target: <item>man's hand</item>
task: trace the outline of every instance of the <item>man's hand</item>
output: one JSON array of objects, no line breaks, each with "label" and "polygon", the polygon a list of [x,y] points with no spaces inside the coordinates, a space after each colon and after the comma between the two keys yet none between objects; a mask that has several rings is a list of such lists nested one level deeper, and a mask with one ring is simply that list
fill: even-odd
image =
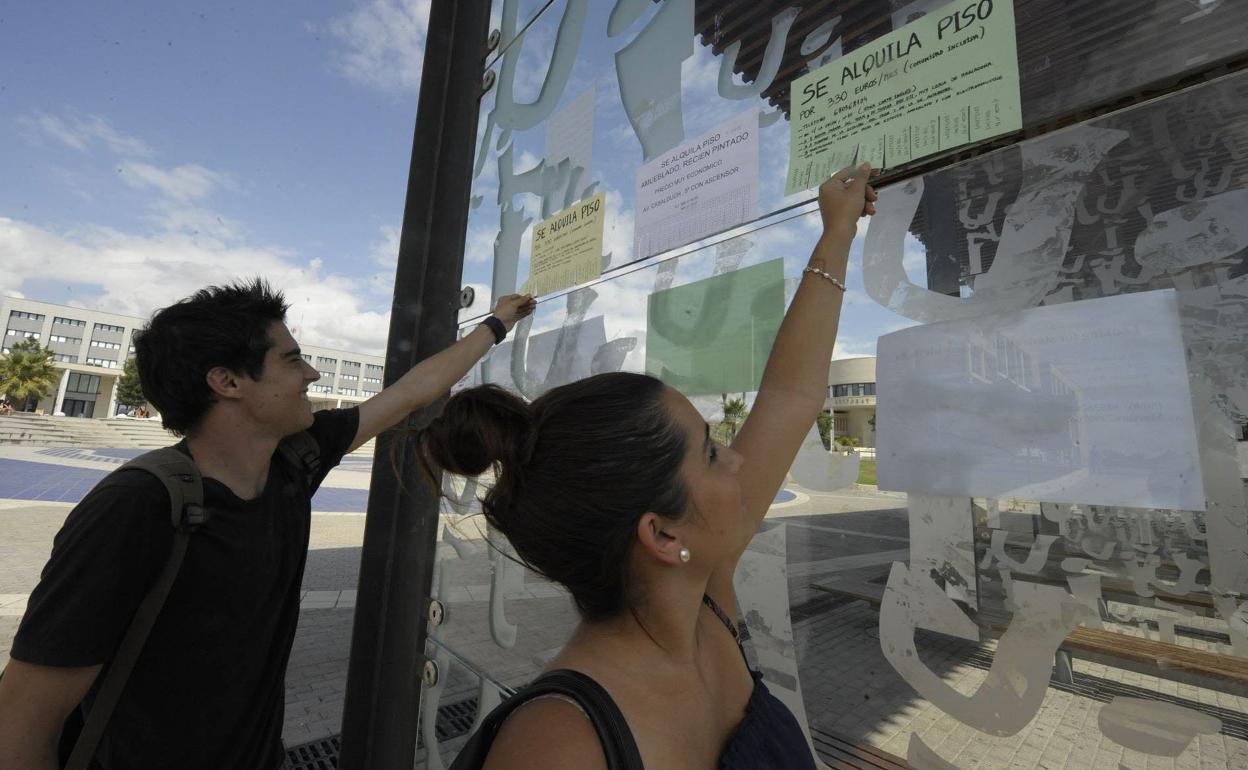
[{"label": "man's hand", "polygon": [[537,302],[531,295],[508,294],[499,298],[492,314],[501,320],[509,333],[519,320],[532,314],[536,308]]}]

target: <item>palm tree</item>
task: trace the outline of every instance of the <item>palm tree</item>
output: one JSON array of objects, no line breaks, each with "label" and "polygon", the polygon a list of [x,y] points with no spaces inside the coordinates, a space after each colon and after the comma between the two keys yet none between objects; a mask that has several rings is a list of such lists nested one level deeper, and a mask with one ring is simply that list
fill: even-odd
[{"label": "palm tree", "polygon": [[738,398],[728,399],[726,394],[721,394],[721,398],[723,413],[723,423],[728,429],[730,440],[734,439],[742,424],[748,415],[748,411],[744,398]]},{"label": "palm tree", "polygon": [[34,338],[28,338],[12,345],[8,354],[0,360],[0,389],[8,398],[21,403],[24,410],[32,399],[36,402],[53,393],[57,383],[58,374],[53,364],[53,354],[51,350],[44,347]]}]

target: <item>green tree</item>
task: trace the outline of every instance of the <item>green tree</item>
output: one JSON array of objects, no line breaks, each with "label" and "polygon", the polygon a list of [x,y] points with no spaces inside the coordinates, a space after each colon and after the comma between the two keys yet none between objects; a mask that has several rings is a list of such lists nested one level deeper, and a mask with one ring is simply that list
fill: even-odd
[{"label": "green tree", "polygon": [[826,451],[831,449],[831,436],[834,417],[830,412],[822,411],[817,418],[817,425],[821,441]]},{"label": "green tree", "polygon": [[59,375],[53,364],[53,351],[42,346],[37,339],[28,338],[12,345],[8,354],[0,360],[0,390],[24,410],[32,400],[36,403],[54,392]]},{"label": "green tree", "polygon": [[748,416],[748,411],[744,398],[727,398],[726,394],[721,394],[721,398],[723,413],[723,420],[720,425],[726,428],[730,441],[735,438],[743,423]]},{"label": "green tree", "polygon": [[146,398],[141,387],[135,358],[130,358],[125,361],[122,375],[119,381],[116,396],[117,403],[129,407],[136,407],[146,403]]}]

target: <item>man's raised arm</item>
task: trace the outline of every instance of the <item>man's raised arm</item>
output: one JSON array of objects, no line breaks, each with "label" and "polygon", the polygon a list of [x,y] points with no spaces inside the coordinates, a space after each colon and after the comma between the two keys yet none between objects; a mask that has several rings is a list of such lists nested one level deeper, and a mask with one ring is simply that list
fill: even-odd
[{"label": "man's raised arm", "polygon": [[[482,324],[450,347],[422,361],[411,369],[401,378],[359,407],[359,428],[349,450],[353,451],[381,432],[395,425],[412,412],[429,404],[445,393],[479,361],[496,341],[495,334],[488,325]],[[537,303],[532,297],[512,294],[501,297],[496,304],[493,314],[508,333],[516,322],[532,313]]]}]

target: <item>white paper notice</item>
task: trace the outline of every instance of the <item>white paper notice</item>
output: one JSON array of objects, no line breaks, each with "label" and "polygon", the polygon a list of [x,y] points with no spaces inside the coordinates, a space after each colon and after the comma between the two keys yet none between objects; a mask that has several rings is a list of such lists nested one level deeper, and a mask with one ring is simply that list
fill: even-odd
[{"label": "white paper notice", "polygon": [[1176,294],[1170,289],[1055,305],[1014,313],[914,327],[881,337],[878,344],[877,452],[879,489],[949,495],[1203,511],[1206,507]]},{"label": "white paper notice", "polygon": [[758,109],[751,109],[704,134],[680,145],[640,168],[636,174],[634,258],[642,258],[686,244],[756,218],[759,210],[758,161]]},{"label": "white paper notice", "polygon": [[595,89],[591,88],[579,96],[549,119],[546,126],[544,147],[545,159],[548,166],[556,166],[565,159],[571,160],[571,168],[581,167],[584,171],[581,177],[582,186],[590,178],[594,129]]}]

